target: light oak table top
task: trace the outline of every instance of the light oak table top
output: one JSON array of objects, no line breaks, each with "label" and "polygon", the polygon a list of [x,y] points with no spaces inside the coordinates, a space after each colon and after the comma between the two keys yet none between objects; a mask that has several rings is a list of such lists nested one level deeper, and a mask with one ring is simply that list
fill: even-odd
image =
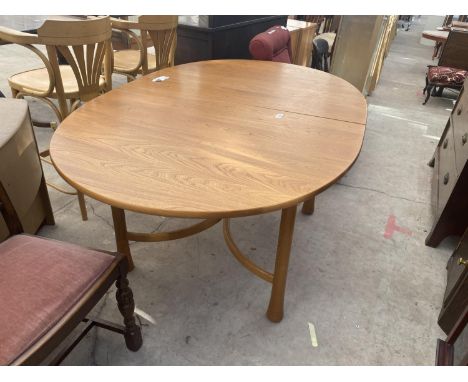
[{"label": "light oak table top", "polygon": [[[118,208],[162,216],[201,218],[245,216],[286,208],[305,200],[332,184],[349,169],[359,154],[363,140],[367,115],[366,101],[359,91],[344,80],[327,73],[295,65],[249,60],[220,60],[192,63],[168,68],[143,77],[92,100],[67,117],[54,134],[50,147],[51,158],[59,173],[75,188],[91,197]],[[169,76],[164,82],[152,82],[158,76]]]},{"label": "light oak table top", "polygon": [[434,30],[426,30],[422,32],[422,37],[439,42],[444,42],[448,39],[449,31]]}]

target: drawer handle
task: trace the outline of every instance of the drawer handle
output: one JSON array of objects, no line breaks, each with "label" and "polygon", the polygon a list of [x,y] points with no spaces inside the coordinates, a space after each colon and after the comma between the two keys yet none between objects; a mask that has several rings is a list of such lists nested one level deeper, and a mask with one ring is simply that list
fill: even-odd
[{"label": "drawer handle", "polygon": [[458,265],[463,265],[468,266],[468,260],[464,260],[461,256],[458,260]]},{"label": "drawer handle", "polygon": [[465,133],[462,137],[462,144],[465,145],[467,141],[468,137],[468,133]]},{"label": "drawer handle", "polygon": [[444,143],[443,141],[443,148],[446,149],[448,144],[448,139],[445,139]]},{"label": "drawer handle", "polygon": [[449,180],[449,173],[446,173],[444,176],[443,182],[445,186],[448,182]]}]

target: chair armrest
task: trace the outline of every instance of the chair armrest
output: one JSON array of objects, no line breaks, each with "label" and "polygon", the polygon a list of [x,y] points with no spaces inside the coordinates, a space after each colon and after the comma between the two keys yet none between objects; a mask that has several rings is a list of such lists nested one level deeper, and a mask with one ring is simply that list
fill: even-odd
[{"label": "chair armrest", "polygon": [[110,19],[112,28],[115,29],[124,30],[135,29],[139,29],[139,23],[126,20],[125,20],[113,18],[111,17]]},{"label": "chair armrest", "polygon": [[36,34],[25,33],[6,27],[0,26],[0,40],[12,43],[21,44],[21,45],[28,44],[39,44],[42,42]]},{"label": "chair armrest", "polygon": [[7,27],[0,26],[0,41],[5,41],[9,43],[14,43],[24,47],[28,49],[34,53],[40,58],[44,65],[47,70],[49,77],[49,86],[46,92],[33,92],[37,96],[44,97],[48,97],[53,90],[55,86],[55,79],[53,69],[46,55],[37,48],[34,44],[40,44],[44,45],[42,41],[37,34],[33,34],[21,32]]}]

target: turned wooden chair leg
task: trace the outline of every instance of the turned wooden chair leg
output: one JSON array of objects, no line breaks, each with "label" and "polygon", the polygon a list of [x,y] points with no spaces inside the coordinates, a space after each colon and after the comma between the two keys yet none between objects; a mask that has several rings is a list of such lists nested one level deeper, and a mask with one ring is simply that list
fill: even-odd
[{"label": "turned wooden chair leg", "polygon": [[88,219],[86,205],[84,194],[79,191],[77,191],[77,195],[80,209],[81,215],[83,221],[87,221]]},{"label": "turned wooden chair leg", "polygon": [[277,247],[277,251],[271,296],[267,314],[268,319],[274,322],[279,322],[282,320],[284,313],[284,299],[290,252],[292,243],[295,219],[297,206],[293,206],[282,210],[281,220]]},{"label": "turned wooden chair leg", "polygon": [[423,105],[425,105],[429,99],[431,95],[431,93],[433,89],[433,85],[428,85],[426,89],[426,97],[424,103],[423,101]]},{"label": "turned wooden chair leg", "polygon": [[312,215],[314,211],[315,201],[315,196],[313,196],[313,197],[303,203],[302,212],[303,214]]},{"label": "turned wooden chair leg", "polygon": [[423,95],[425,94],[427,89],[429,85],[429,83],[427,75],[426,74],[425,82],[425,86],[423,90]]},{"label": "turned wooden chair leg", "polygon": [[132,351],[137,351],[142,345],[142,341],[141,328],[136,323],[134,312],[135,306],[132,290],[130,289],[128,280],[125,274],[122,274],[116,282],[117,291],[116,294],[116,298],[119,310],[124,318],[125,331],[124,336],[127,348]]},{"label": "turned wooden chair leg", "polygon": [[129,243],[127,235],[127,228],[126,224],[125,211],[122,209],[111,206],[116,241],[117,251],[125,255],[127,259],[128,263],[128,270],[131,271],[134,269],[134,265],[129,246]]}]

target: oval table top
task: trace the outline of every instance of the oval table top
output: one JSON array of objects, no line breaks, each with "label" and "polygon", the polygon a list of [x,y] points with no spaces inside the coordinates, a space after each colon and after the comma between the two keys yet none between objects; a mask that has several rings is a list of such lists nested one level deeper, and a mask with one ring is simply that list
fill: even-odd
[{"label": "oval table top", "polygon": [[422,32],[422,37],[432,40],[440,42],[443,42],[447,40],[449,33],[449,31],[439,30],[426,30]]},{"label": "oval table top", "polygon": [[[185,64],[158,71],[115,89],[85,104],[62,122],[53,136],[50,147],[51,158],[57,170],[66,181],[84,194],[115,207],[154,215],[197,218],[247,216],[289,207],[307,199],[332,184],[349,169],[358,156],[363,140],[367,115],[366,100],[357,89],[347,82],[327,73],[296,65],[250,60],[217,60]],[[158,83],[152,80],[159,76],[170,77]]]}]

